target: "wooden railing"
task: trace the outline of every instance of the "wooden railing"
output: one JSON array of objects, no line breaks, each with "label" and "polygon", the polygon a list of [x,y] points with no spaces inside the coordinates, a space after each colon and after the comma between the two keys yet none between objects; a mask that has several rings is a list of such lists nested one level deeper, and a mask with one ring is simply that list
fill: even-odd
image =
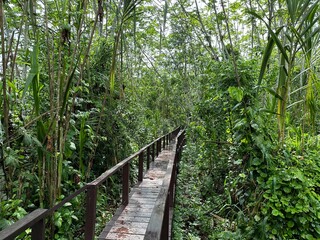
[{"label": "wooden railing", "polygon": [[147,240],[167,240],[169,236],[170,214],[170,208],[172,208],[174,204],[174,199],[175,187],[178,169],[178,165],[181,158],[182,149],[185,144],[185,132],[184,130],[179,133],[177,137],[176,150],[174,159],[172,164],[169,163],[165,177],[158,197],[150,219],[144,239]]},{"label": "wooden railing", "polygon": [[120,162],[110,169],[106,171],[97,178],[64,199],[52,208],[50,209],[37,209],[15,223],[0,232],[0,240],[11,240],[23,233],[26,229],[31,228],[31,240],[45,240],[45,219],[51,215],[60,208],[83,192],[86,192],[86,202],[85,209],[86,207],[85,224],[85,240],[93,240],[95,233],[96,211],[98,187],[102,185],[108,178],[118,171],[122,170],[122,205],[126,206],[129,202],[130,164],[132,160],[138,157],[138,181],[143,181],[144,161],[144,156],[146,153],[146,166],[148,170],[150,165],[150,160],[154,161],[155,157],[159,155],[160,151],[174,139],[180,131],[180,127],[173,131],[155,140],[127,158]]}]

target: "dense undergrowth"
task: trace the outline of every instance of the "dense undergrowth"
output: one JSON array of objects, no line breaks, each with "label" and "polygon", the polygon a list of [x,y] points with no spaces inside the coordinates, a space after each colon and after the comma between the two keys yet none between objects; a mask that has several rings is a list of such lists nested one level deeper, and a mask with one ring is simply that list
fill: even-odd
[{"label": "dense undergrowth", "polygon": [[189,142],[184,152],[180,167],[174,222],[174,239],[281,239],[320,239],[320,230],[319,226],[320,220],[319,210],[320,206],[320,194],[319,187],[320,167],[318,162],[319,152],[315,148],[301,155],[287,149],[282,149],[274,158],[271,166],[262,166],[262,159],[255,158],[249,170],[235,170],[240,163],[230,159],[223,169],[217,170],[214,175],[210,174],[204,163],[203,153],[193,143]]},{"label": "dense undergrowth", "polygon": [[[49,179],[52,169],[45,170],[56,160],[53,152],[53,146],[43,145],[37,140],[35,128],[25,129],[22,122],[16,114],[11,121],[15,121],[12,130],[17,137],[7,149],[6,161],[8,181],[5,186],[8,191],[2,191],[0,197],[0,231],[39,207],[50,208],[122,160],[163,134],[167,133],[177,126],[178,118],[172,120],[173,110],[176,111],[176,107],[159,95],[151,94],[146,95],[144,89],[151,87],[145,83],[144,88],[132,87],[127,87],[125,92],[115,91],[114,99],[110,99],[109,94],[107,100],[103,103],[103,93],[107,92],[108,88],[105,83],[101,83],[101,74],[108,74],[109,70],[106,62],[104,68],[100,65],[109,60],[110,42],[101,41],[95,47],[83,83],[83,92],[77,95],[69,121],[69,128],[64,140],[63,159],[59,168],[61,174],[59,196],[54,201],[53,194],[48,187],[41,189],[41,184],[49,185],[57,191],[58,187],[50,184]],[[46,219],[46,235],[48,239],[83,239],[85,212],[85,194],[83,193],[56,211],[53,216]],[[100,187],[98,193],[96,235],[100,233],[121,202],[121,174],[116,174]],[[132,163],[131,168],[131,183],[137,182],[137,163]],[[30,229],[21,235],[18,239],[30,239]],[[51,121],[50,117],[43,117],[46,127]],[[39,172],[43,173],[46,178],[43,184],[39,176]],[[46,159],[42,164],[38,164],[37,159]],[[144,94],[143,102],[138,99]],[[38,147],[45,156],[39,154]],[[40,195],[46,197],[40,201]],[[141,81],[148,81],[141,76]],[[44,93],[39,96],[45,98]],[[46,108],[45,101],[42,108]],[[166,103],[166,108],[161,107]]]},{"label": "dense undergrowth", "polygon": [[284,142],[278,142],[275,120],[273,114],[259,109],[259,103],[255,101],[247,83],[256,76],[250,72],[251,65],[247,62],[241,66],[243,88],[248,90],[244,91],[239,88],[227,85],[229,76],[222,77],[219,73],[226,69],[219,66],[215,71],[216,75],[209,75],[208,82],[204,85],[205,93],[203,97],[199,102],[193,114],[193,120],[187,130],[188,142],[181,161],[174,217],[174,239],[307,239],[320,239],[320,190],[319,135],[303,133],[300,127],[294,127],[287,116],[288,134]]}]

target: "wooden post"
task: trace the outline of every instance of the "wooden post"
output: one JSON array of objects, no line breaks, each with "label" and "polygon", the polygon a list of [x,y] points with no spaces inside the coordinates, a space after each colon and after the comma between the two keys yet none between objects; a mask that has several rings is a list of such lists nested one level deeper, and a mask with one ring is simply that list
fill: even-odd
[{"label": "wooden post", "polygon": [[130,170],[130,166],[129,162],[123,166],[122,173],[122,203],[125,207],[128,204],[129,200],[129,182]]},{"label": "wooden post", "polygon": [[139,182],[143,181],[143,158],[144,154],[143,156],[143,150],[139,155],[139,163],[138,170],[139,168],[138,173],[138,181],[141,181]]},{"label": "wooden post", "polygon": [[34,240],[44,240],[45,238],[45,223],[44,219],[40,219],[38,222],[33,225],[31,235],[31,239]]},{"label": "wooden post", "polygon": [[159,154],[161,150],[160,147],[161,149],[161,145],[158,143],[160,143],[160,139],[157,140],[157,144],[156,148],[157,146],[156,154],[157,152],[156,156],[159,156]]},{"label": "wooden post", "polygon": [[152,161],[156,160],[155,159],[155,144],[153,141],[152,146]]},{"label": "wooden post", "polygon": [[150,166],[150,146],[148,146],[147,149],[147,170],[149,170]]},{"label": "wooden post", "polygon": [[86,200],[86,210],[85,229],[85,240],[92,240],[94,239],[95,231],[96,211],[97,195],[97,186],[95,185],[91,185],[89,184],[88,186]]},{"label": "wooden post", "polygon": [[163,144],[163,148],[164,150],[166,146],[165,135],[162,139]]},{"label": "wooden post", "polygon": [[159,239],[168,239],[169,233],[169,220],[170,222],[169,215],[169,191],[166,199],[166,200],[164,212],[164,216],[162,225],[161,234],[161,238]]},{"label": "wooden post", "polygon": [[169,198],[170,196],[169,202],[169,206],[172,207],[174,206],[174,190],[176,182],[176,163],[174,160],[172,173],[171,180],[169,187],[169,194],[170,192]]},{"label": "wooden post", "polygon": [[155,146],[155,155],[157,158],[158,154],[158,150],[159,152],[158,148],[159,148],[158,144],[158,140],[157,139]]}]

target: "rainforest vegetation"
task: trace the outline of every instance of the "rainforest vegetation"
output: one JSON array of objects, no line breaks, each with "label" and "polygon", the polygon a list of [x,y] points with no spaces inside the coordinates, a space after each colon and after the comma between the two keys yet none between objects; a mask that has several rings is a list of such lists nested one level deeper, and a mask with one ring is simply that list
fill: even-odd
[{"label": "rainforest vegetation", "polygon": [[[173,239],[320,239],[320,139],[319,135],[320,45],[320,13],[319,0],[93,0],[0,0],[1,78],[0,115],[0,231],[38,207],[49,208],[115,164],[162,134],[182,125],[187,131],[187,142],[180,165],[175,205],[173,232]],[[79,196],[54,214],[48,225],[50,239],[83,239],[83,197]],[[118,181],[115,177],[99,194],[97,229],[101,229],[116,207],[119,194]],[[20,239],[29,239],[30,231],[26,231]]]}]

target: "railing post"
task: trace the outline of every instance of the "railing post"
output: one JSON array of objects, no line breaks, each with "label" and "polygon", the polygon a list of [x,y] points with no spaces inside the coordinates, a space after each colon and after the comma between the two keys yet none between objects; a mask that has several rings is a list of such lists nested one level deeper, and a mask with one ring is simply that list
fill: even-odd
[{"label": "railing post", "polygon": [[161,150],[160,147],[161,149],[161,144],[158,143],[160,143],[160,139],[158,139],[157,142],[157,151],[155,152],[157,152],[156,156],[159,156],[159,154]]},{"label": "railing post", "polygon": [[143,179],[143,150],[139,155],[139,163],[138,170],[139,168],[138,173],[138,181],[140,181],[140,183]]},{"label": "railing post", "polygon": [[169,194],[170,192],[169,198],[170,196],[169,202],[169,206],[172,207],[174,206],[174,190],[176,182],[176,163],[174,160],[173,166],[171,180],[169,187]]},{"label": "railing post", "polygon": [[147,149],[147,169],[151,168],[150,167],[150,146],[148,146]]},{"label": "railing post", "polygon": [[97,187],[98,186],[89,184],[88,186],[86,200],[86,210],[85,229],[85,240],[92,240],[94,239],[95,231],[96,211],[97,195]]},{"label": "railing post", "polygon": [[130,169],[130,165],[131,164],[127,163],[123,166],[122,173],[122,203],[125,207],[128,204],[129,200],[129,181]]},{"label": "railing post", "polygon": [[166,145],[165,139],[165,135],[162,139],[163,145],[163,149],[165,149]]},{"label": "railing post", "polygon": [[158,141],[157,139],[155,146],[155,154],[156,158],[158,156],[158,152],[159,150],[158,151],[159,147],[158,144],[159,146]]},{"label": "railing post", "polygon": [[38,222],[33,225],[31,235],[31,239],[34,240],[44,240],[45,238],[45,223],[44,219],[40,219]]},{"label": "railing post", "polygon": [[161,232],[161,238],[159,239],[168,239],[169,233],[169,220],[170,222],[169,215],[169,191],[166,199],[166,200],[164,212],[162,227]]},{"label": "railing post", "polygon": [[152,146],[152,161],[156,160],[155,159],[155,144],[153,141]]}]

